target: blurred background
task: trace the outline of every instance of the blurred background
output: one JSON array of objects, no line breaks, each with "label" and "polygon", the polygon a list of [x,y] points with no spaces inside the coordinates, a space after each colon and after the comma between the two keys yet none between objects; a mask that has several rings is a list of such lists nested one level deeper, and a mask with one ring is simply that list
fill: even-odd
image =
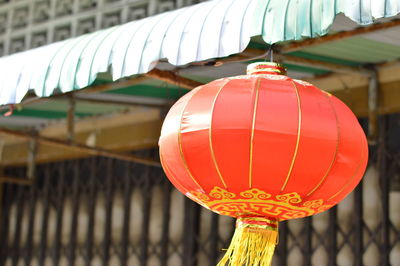
[{"label": "blurred background", "polygon": [[[363,27],[341,14],[335,18],[326,38],[315,35],[313,39],[295,42],[284,41],[271,48],[260,36],[255,36],[232,56],[226,55],[179,65],[179,57],[184,57],[186,46],[178,47],[177,64],[163,59],[152,63],[153,70],[147,69],[116,81],[111,68],[101,72],[85,90],[58,91],[37,97],[31,89],[20,103],[1,105],[0,123],[0,265],[207,265],[215,265],[229,244],[234,228],[234,219],[212,213],[188,199],[170,185],[159,164],[157,143],[163,118],[171,105],[191,88],[218,78],[244,74],[247,64],[258,58],[269,58],[273,49],[275,60],[284,64],[290,77],[305,80],[337,96],[354,111],[369,138],[370,147],[369,165],[362,182],[342,203],[328,211],[313,217],[280,223],[279,242],[273,265],[315,265],[400,266],[400,16],[385,18]],[[8,55],[17,54],[14,60],[24,60],[22,52],[104,29],[171,11],[178,17],[190,8],[207,18],[206,6],[219,1],[170,0],[0,0],[0,56],[10,61]],[[0,97],[5,89],[7,64],[0,60]],[[224,7],[214,3],[212,8],[221,14]],[[208,49],[206,45],[196,50],[198,54]],[[312,16],[310,9],[303,15]],[[71,52],[78,44],[68,47]],[[189,30],[184,28],[181,37]]]}]

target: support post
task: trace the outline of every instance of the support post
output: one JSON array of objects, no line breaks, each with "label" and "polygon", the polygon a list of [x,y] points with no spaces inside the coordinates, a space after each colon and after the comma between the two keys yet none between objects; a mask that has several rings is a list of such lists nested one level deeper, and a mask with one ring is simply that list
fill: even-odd
[{"label": "support post", "polygon": [[337,234],[338,230],[337,219],[337,206],[334,206],[333,208],[329,210],[329,217],[328,238],[328,247],[329,251],[328,264],[330,266],[337,266],[337,255],[338,251],[337,246]]},{"label": "support post", "polygon": [[29,145],[28,155],[27,170],[27,177],[29,180],[33,180],[35,176],[36,172],[36,163],[37,145],[37,140],[33,138],[33,139],[30,140]]},{"label": "support post", "polygon": [[354,200],[355,207],[354,214],[354,266],[363,266],[364,243],[364,239],[363,235],[364,231],[363,214],[363,206],[362,202],[363,194],[363,182],[361,181],[359,185],[356,188],[354,194],[355,195]]},{"label": "support post", "polygon": [[304,253],[303,255],[304,261],[303,265],[306,266],[311,266],[312,264],[312,254],[313,256],[312,239],[313,230],[312,221],[312,216],[311,216],[304,218],[305,220],[305,230],[304,249]]},{"label": "support post", "polygon": [[[3,194],[4,186],[2,181],[0,178],[0,225],[1,223],[2,218],[3,204]],[[2,166],[0,164],[0,176],[4,176],[4,170]]]},{"label": "support post", "polygon": [[387,120],[386,116],[382,116],[379,120],[379,136],[378,159],[378,163],[379,175],[381,190],[382,217],[382,234],[380,248],[380,265],[386,265],[390,266],[390,234],[391,227],[389,213],[390,209],[389,202],[389,194],[390,178],[387,171],[388,167],[388,159],[386,153],[386,142]]},{"label": "support post", "polygon": [[279,254],[279,266],[287,266],[288,264],[287,258],[289,253],[288,250],[288,229],[289,231],[288,225],[288,221],[283,221],[279,223],[279,245],[277,246]]},{"label": "support post", "polygon": [[377,137],[378,117],[378,91],[379,87],[378,74],[375,68],[370,73],[369,83],[368,88],[368,122],[369,120],[368,127],[368,137],[370,144],[376,144]]},{"label": "support post", "polygon": [[73,94],[69,94],[71,95],[68,95],[68,103],[67,122],[67,141],[71,143],[74,141],[74,131],[75,133],[74,126],[75,110],[76,104],[75,99]]}]

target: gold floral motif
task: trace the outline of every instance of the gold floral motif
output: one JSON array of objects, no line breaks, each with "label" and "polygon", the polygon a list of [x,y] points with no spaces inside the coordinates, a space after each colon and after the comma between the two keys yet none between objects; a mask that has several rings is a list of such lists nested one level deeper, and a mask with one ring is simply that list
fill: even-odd
[{"label": "gold floral motif", "polygon": [[195,191],[190,192],[186,193],[186,196],[193,200],[197,202],[200,201],[205,202],[210,201],[210,199],[206,194]]},{"label": "gold floral motif", "polygon": [[240,193],[240,196],[245,197],[243,198],[250,199],[265,200],[271,197],[271,194],[269,194],[261,190],[254,188]]},{"label": "gold floral motif", "polygon": [[321,199],[317,199],[319,200],[314,200],[305,202],[303,205],[303,206],[315,209],[321,207],[323,204],[323,200]]},{"label": "gold floral motif", "polygon": [[330,208],[332,205],[324,204],[324,200],[321,199],[308,201],[304,202],[299,194],[295,192],[278,195],[274,196],[259,189],[254,188],[242,192],[237,196],[236,194],[219,187],[214,187],[207,195],[196,191],[192,192],[186,194],[187,196],[201,205],[213,211],[222,215],[226,215],[236,217],[251,215],[257,216],[274,217],[282,221],[283,220],[306,217],[323,211]]},{"label": "gold floral motif", "polygon": [[212,198],[217,199],[232,199],[236,197],[237,196],[233,193],[229,192],[226,190],[218,187],[214,187],[209,194]]},{"label": "gold floral motif", "polygon": [[302,200],[299,194],[295,192],[291,193],[289,193],[275,196],[277,197],[275,198],[279,201],[287,203],[300,203]]}]

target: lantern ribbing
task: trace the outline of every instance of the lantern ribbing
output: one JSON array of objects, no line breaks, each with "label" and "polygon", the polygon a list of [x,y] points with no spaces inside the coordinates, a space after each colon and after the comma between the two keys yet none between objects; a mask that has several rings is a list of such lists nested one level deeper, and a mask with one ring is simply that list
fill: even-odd
[{"label": "lantern ribbing", "polygon": [[284,191],[292,173],[293,167],[295,163],[299,146],[301,131],[301,122],[302,118],[301,103],[300,98],[296,84],[292,81],[293,86],[296,93],[298,108],[298,126],[297,133],[296,144],[293,156],[287,176],[283,185],[282,186],[281,191]]},{"label": "lantern ribbing", "polygon": [[322,184],[323,183],[330,172],[333,166],[337,156],[339,144],[340,134],[340,129],[338,119],[336,112],[328,95],[326,95],[327,98],[329,102],[333,112],[335,116],[336,125],[337,129],[337,139],[335,152],[332,160],[325,174],[318,184],[308,193],[307,192],[307,196],[309,196],[317,190]]},{"label": "lantern ribbing", "polygon": [[253,114],[251,130],[250,144],[249,159],[249,187],[251,190],[252,186],[252,181],[253,155],[254,135],[256,118],[257,114],[257,109],[259,93],[259,90],[261,79],[256,79],[255,84],[255,97],[253,110]]},{"label": "lantern ribbing", "polygon": [[[218,164],[216,160],[212,142],[212,122],[213,124],[212,117],[214,116],[211,116],[211,118],[209,130],[209,142],[211,154],[212,159],[216,170],[221,181],[225,188],[227,188],[227,185],[219,169]],[[228,84],[229,80],[228,80],[219,88],[217,93],[213,101],[213,103],[211,109],[211,114],[213,114],[215,106],[215,104],[223,88]]]},{"label": "lantern ribbing", "polygon": [[182,97],[170,110],[164,122],[159,143],[161,161],[166,174],[174,185],[189,198],[216,213],[238,218],[238,224],[231,244],[219,265],[270,265],[277,238],[277,228],[269,225],[285,220],[300,218],[323,212],[336,204],[348,194],[360,181],[368,160],[368,148],[366,138],[356,118],[349,108],[332,95],[325,93],[307,82],[292,79],[283,75],[284,71],[281,66],[270,63],[257,63],[249,66],[247,75],[220,79],[199,87]]}]

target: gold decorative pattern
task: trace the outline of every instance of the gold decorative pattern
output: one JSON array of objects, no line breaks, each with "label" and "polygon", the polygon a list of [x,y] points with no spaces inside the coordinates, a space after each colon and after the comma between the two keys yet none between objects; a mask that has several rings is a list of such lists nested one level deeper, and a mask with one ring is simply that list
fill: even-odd
[{"label": "gold decorative pattern", "polygon": [[258,78],[256,81],[256,85],[255,87],[256,93],[254,103],[253,115],[252,122],[251,134],[250,141],[249,161],[249,188],[252,188],[252,172],[253,152],[254,138],[255,124],[257,112],[258,99],[259,95],[259,89],[261,81],[262,80]]},{"label": "gold decorative pattern", "polygon": [[228,79],[219,89],[213,101],[212,107],[211,110],[211,119],[209,129],[209,144],[211,153],[211,157],[218,175],[221,181],[225,188],[227,188],[227,185],[221,173],[218,165],[216,159],[213,147],[212,140],[212,127],[213,115],[216,102],[218,97],[222,90],[227,84],[229,81]]},{"label": "gold decorative pattern", "polygon": [[295,204],[296,203],[300,203],[302,200],[299,194],[295,192],[293,193],[289,193],[281,195],[278,195],[277,194],[276,199],[282,202],[289,203],[289,204],[291,203]]},{"label": "gold decorative pattern", "polygon": [[242,198],[250,199],[265,200],[269,198],[271,198],[271,194],[269,194],[261,190],[254,188],[240,193],[240,196],[244,197]]},{"label": "gold decorative pattern", "polygon": [[306,195],[309,196],[315,192],[323,183],[327,177],[331,170],[336,160],[337,155],[338,151],[340,136],[340,129],[339,125],[338,118],[336,111],[329,96],[327,94],[326,96],[334,113],[336,125],[337,133],[337,137],[336,146],[333,158],[325,174],[321,180],[320,179],[319,183]]},{"label": "gold decorative pattern", "polygon": [[215,199],[219,200],[228,199],[232,199],[236,197],[237,196],[233,193],[229,192],[224,189],[218,187],[214,187],[209,194],[209,196]]},{"label": "gold decorative pattern", "polygon": [[290,219],[306,217],[323,211],[333,206],[329,204],[325,204],[325,201],[321,199],[313,200],[304,202],[300,195],[295,192],[276,195],[272,195],[259,189],[251,189],[241,192],[237,195],[222,188],[218,187],[214,187],[208,194],[200,193],[195,191],[185,194],[190,198],[205,207],[219,214],[235,217],[252,216],[259,216],[276,218],[280,221]]},{"label": "gold decorative pattern", "polygon": [[293,80],[292,83],[294,87],[297,99],[298,107],[298,127],[296,143],[295,149],[291,164],[286,178],[281,190],[282,191],[285,189],[288,182],[290,178],[294,165],[295,161],[297,157],[298,150],[300,138],[301,127],[302,115],[300,98],[299,94],[298,89],[295,82]]}]

